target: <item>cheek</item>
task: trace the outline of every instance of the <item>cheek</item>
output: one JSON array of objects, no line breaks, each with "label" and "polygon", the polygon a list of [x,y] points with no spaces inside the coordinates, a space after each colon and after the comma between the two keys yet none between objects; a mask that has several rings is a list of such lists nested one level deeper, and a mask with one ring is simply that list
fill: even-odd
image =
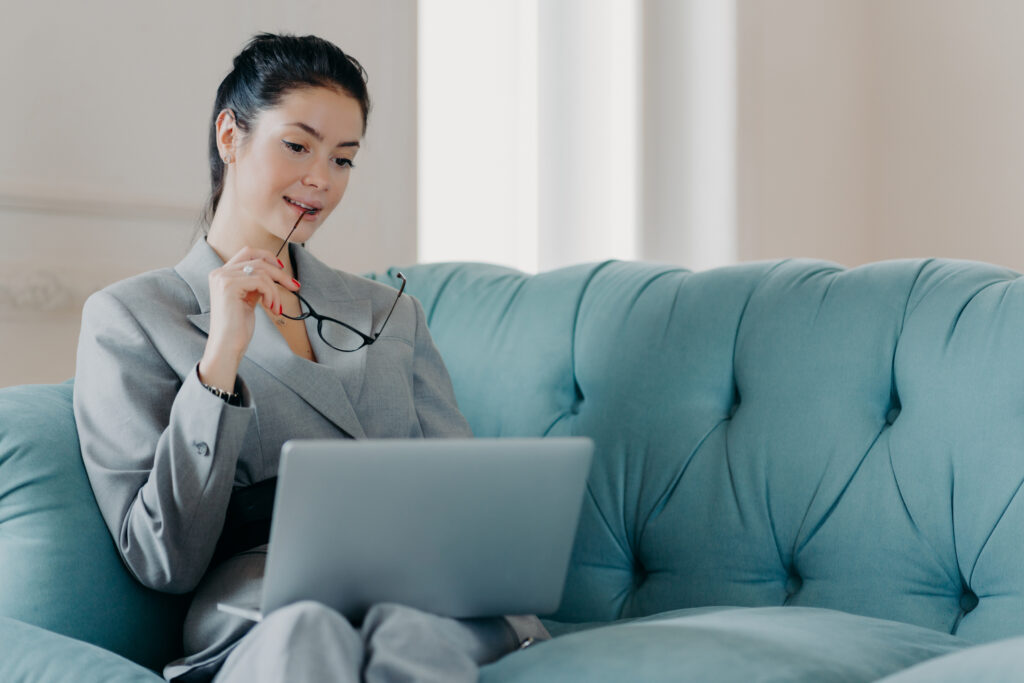
[{"label": "cheek", "polygon": [[239,179],[245,191],[251,194],[263,194],[275,191],[282,181],[282,174],[275,171],[274,166],[266,163],[261,159],[254,157],[249,159],[244,173],[239,174]]},{"label": "cheek", "polygon": [[272,188],[285,182],[286,177],[292,176],[290,165],[274,149],[261,148],[249,158],[248,170],[254,187]]}]

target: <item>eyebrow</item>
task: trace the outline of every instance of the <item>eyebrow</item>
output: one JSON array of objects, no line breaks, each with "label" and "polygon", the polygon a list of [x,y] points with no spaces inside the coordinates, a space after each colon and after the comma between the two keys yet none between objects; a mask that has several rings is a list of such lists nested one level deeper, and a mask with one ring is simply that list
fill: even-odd
[{"label": "eyebrow", "polygon": [[[292,122],[285,125],[295,126],[300,128],[312,135],[319,141],[322,142],[324,138],[318,130],[307,124],[300,122]],[[360,146],[358,141],[339,142],[335,147],[358,147]]]}]

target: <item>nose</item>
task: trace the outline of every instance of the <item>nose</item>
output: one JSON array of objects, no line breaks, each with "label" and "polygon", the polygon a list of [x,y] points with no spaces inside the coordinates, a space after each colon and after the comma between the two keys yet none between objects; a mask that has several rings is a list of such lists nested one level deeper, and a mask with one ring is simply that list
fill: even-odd
[{"label": "nose", "polygon": [[328,190],[328,171],[327,164],[322,163],[318,160],[313,160],[306,171],[302,181],[304,185],[324,191]]}]

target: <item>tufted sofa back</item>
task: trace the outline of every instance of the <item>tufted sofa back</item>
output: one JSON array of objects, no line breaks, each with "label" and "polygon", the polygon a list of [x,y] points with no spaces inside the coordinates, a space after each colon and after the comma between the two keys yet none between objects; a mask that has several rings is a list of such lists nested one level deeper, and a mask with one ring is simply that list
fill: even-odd
[{"label": "tufted sofa back", "polygon": [[1024,632],[1024,499],[1018,495],[1024,476],[1024,285],[1016,273],[985,264],[951,261],[892,261],[846,270],[829,263],[795,260],[744,265],[693,274],[670,266],[617,262],[580,266],[532,276],[479,263],[425,265],[407,269],[410,291],[422,300],[463,409],[478,436],[588,435],[598,447],[559,620],[592,622],[702,605],[791,605],[824,607],[917,624],[983,641]]}]

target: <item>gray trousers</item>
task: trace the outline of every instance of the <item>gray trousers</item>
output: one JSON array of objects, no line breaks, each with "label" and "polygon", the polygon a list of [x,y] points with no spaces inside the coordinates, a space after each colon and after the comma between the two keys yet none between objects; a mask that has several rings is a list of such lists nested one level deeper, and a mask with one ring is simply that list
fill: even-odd
[{"label": "gray trousers", "polygon": [[476,681],[478,668],[518,648],[523,639],[539,640],[551,637],[535,615],[458,620],[425,613],[410,607],[384,603],[372,607],[358,628],[336,611],[320,603],[304,601],[276,610],[256,623],[218,611],[218,602],[254,609],[259,608],[265,559],[265,547],[239,554],[211,570],[194,597],[183,630],[185,651],[191,654],[164,667],[164,677],[177,683],[239,682],[404,681]]},{"label": "gray trousers", "polygon": [[372,607],[358,630],[336,611],[316,602],[300,602],[274,612],[246,634],[233,650],[214,679],[216,683],[289,682],[311,682],[334,681],[349,683],[396,683],[400,681],[445,682],[477,681],[479,666],[493,661],[520,646],[516,634],[504,619],[457,620],[429,614],[402,605],[382,604]]}]

